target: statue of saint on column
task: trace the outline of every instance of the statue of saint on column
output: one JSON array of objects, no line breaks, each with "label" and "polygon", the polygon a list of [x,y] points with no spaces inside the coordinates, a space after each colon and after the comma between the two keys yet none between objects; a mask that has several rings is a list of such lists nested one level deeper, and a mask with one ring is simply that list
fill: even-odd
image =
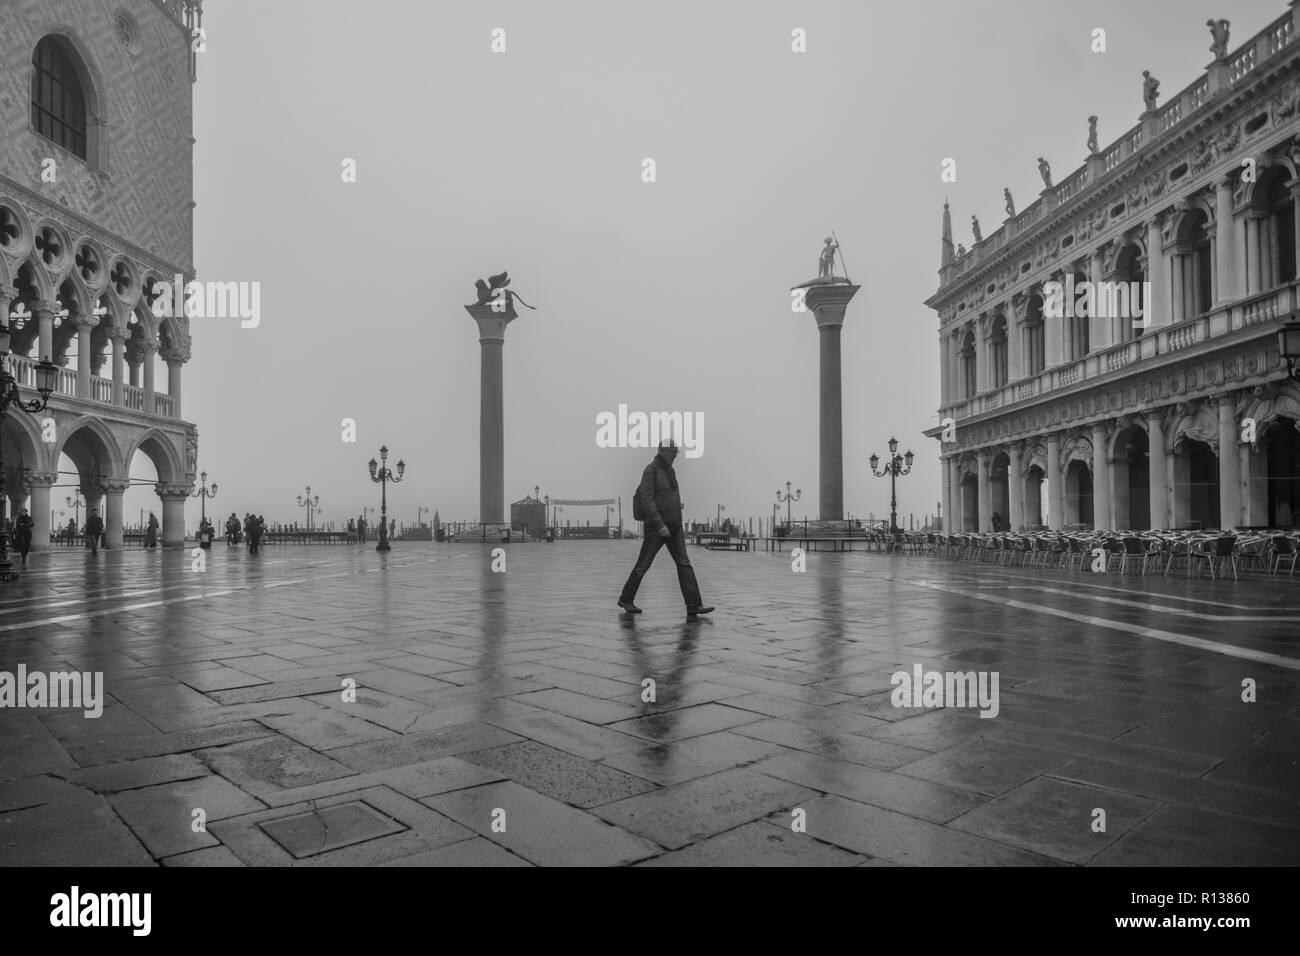
[{"label": "statue of saint on column", "polygon": [[825,238],[823,248],[819,254],[818,277],[792,288],[799,289],[818,285],[841,284],[851,284],[849,279],[845,276],[835,276],[834,271],[834,261],[839,248],[837,240],[833,236]]}]

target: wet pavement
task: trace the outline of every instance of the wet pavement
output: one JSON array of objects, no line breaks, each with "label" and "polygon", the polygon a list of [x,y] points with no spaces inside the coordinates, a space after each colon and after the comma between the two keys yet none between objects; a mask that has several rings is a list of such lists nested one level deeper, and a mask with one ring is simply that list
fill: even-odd
[{"label": "wet pavement", "polygon": [[[568,542],[506,546],[506,572],[492,572],[492,546],[398,542],[387,556],[368,547],[271,547],[258,557],[217,543],[200,573],[184,550],[41,554],[17,585],[0,586],[0,673],[102,672],[105,699],[97,719],[78,708],[0,707],[0,865],[270,865],[1297,865],[1300,849],[1300,578],[1230,582],[982,566],[921,556],[813,553],[797,574],[788,555],[690,550],[714,615],[688,622],[671,565],[661,559],[644,580],[636,618],[614,606],[638,542]],[[995,698],[895,700],[898,674],[980,674]]]}]

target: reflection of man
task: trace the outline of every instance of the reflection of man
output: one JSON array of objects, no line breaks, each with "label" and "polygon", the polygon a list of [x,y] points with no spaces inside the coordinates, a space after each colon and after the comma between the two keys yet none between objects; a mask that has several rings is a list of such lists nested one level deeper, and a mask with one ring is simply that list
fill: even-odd
[{"label": "reflection of man", "polygon": [[678,580],[689,617],[710,613],[715,608],[703,606],[698,583],[687,553],[678,483],[673,467],[678,451],[675,441],[668,439],[661,442],[656,457],[645,469],[636,494],[641,515],[635,515],[644,521],[644,539],[637,561],[623,589],[618,605],[629,613],[641,613],[634,600],[641,581],[661,547],[667,546],[677,566]]},{"label": "reflection of man", "polygon": [[825,245],[820,255],[819,266],[819,278],[833,278],[833,270],[835,253],[838,248],[838,244],[834,242],[833,238],[829,237],[825,239]]}]

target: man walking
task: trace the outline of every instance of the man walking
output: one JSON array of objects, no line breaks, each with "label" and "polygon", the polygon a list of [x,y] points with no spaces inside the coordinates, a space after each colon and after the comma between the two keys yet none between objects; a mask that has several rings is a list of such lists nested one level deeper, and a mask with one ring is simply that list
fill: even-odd
[{"label": "man walking", "polygon": [[703,605],[696,577],[687,552],[677,479],[673,467],[678,451],[675,441],[669,438],[660,443],[656,457],[645,469],[634,500],[634,518],[644,521],[644,540],[636,563],[623,589],[618,604],[627,613],[642,613],[633,602],[639,586],[660,548],[666,546],[676,565],[680,587],[689,617],[712,612],[715,607]]},{"label": "man walking", "polygon": [[34,520],[28,513],[27,508],[22,508],[17,518],[13,537],[14,543],[21,556],[21,564],[24,569],[27,565],[27,558],[32,544],[34,528]]},{"label": "man walking", "polygon": [[103,521],[99,516],[97,510],[92,510],[86,522],[85,531],[87,542],[90,546],[93,554],[97,555],[100,539],[104,531],[104,526]]}]

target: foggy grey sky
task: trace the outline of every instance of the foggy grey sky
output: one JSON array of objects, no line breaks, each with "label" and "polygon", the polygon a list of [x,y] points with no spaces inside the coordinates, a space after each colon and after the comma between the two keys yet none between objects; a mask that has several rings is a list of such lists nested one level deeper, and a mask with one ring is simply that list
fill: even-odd
[{"label": "foggy grey sky", "polygon": [[[775,490],[788,480],[805,489],[794,515],[817,515],[818,336],[811,314],[792,313],[788,288],[814,276],[822,239],[835,229],[857,293],[843,329],[845,507],[853,516],[888,514],[889,481],[869,477],[867,458],[894,434],[919,457],[899,488],[901,513],[931,514],[940,495],[937,444],[920,433],[938,421],[937,317],[921,303],[936,290],[943,198],[950,197],[956,240],[969,245],[972,212],[988,236],[1000,226],[1004,185],[1023,210],[1041,189],[1034,157],[1047,156],[1058,182],[1084,162],[1088,114],[1098,113],[1103,147],[1138,122],[1143,68],[1160,78],[1163,105],[1210,62],[1207,17],[1231,17],[1233,49],[1287,9],[1281,0],[1062,3],[668,2],[370,3],[217,0],[204,5],[208,42],[195,91],[197,265],[200,279],[262,282],[261,326],[245,330],[236,319],[192,319],[193,359],[185,372],[185,417],[199,424],[201,465],[222,487],[210,511],[302,520],[293,498],[310,482],[329,520],[343,522],[380,498],[364,465],[383,443],[408,463],[407,480],[390,490],[390,516],[413,523],[419,504],[438,508],[444,520],[477,518],[479,344],[467,312],[475,280],[506,269],[534,312],[521,309],[505,340],[506,503],[540,488],[555,498],[624,497],[624,520],[631,525],[631,493],[652,451],[596,447],[596,414],[619,407],[704,414],[705,455],[676,464],[688,516],[771,516]],[[157,506],[150,490],[131,490],[125,511]],[[1089,52],[1090,30],[1108,29],[1108,53]],[[940,160],[958,159],[958,183],[940,183]],[[358,444],[340,442],[342,418],[358,420]],[[490,53],[491,28],[506,29],[508,53]],[[792,28],[807,30],[808,53],[790,52]],[[357,159],[358,182],[340,182],[343,158]],[[656,159],[658,182],[640,182],[644,157]],[[562,516],[602,522],[594,507]]]}]

